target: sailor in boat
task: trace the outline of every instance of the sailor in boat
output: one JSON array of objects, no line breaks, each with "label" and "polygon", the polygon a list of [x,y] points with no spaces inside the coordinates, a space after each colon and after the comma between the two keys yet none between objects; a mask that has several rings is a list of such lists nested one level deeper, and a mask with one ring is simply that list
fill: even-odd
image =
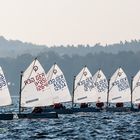
[{"label": "sailor in boat", "polygon": [[116,102],[116,107],[123,107],[124,106],[123,102],[118,102],[117,104]]},{"label": "sailor in boat", "polygon": [[100,97],[98,97],[98,100],[96,104],[96,107],[102,109],[104,105],[104,103],[102,102],[100,102]]},{"label": "sailor in boat", "polygon": [[43,108],[41,107],[35,107],[32,112],[33,113],[42,113],[43,112]]},{"label": "sailor in boat", "polygon": [[54,109],[65,109],[65,106],[63,104],[59,103],[55,103],[53,106]]},{"label": "sailor in boat", "polygon": [[138,105],[137,103],[137,107],[140,111],[140,102]]},{"label": "sailor in boat", "polygon": [[86,103],[81,103],[80,106],[80,108],[88,108],[88,104]]}]

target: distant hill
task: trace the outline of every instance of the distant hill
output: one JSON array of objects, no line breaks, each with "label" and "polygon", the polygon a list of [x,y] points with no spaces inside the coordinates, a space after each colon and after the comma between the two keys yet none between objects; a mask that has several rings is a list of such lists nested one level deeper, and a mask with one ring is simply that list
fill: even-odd
[{"label": "distant hill", "polygon": [[38,56],[40,54],[38,53],[47,52],[55,52],[59,54],[61,56],[65,54],[71,56],[75,54],[82,56],[84,56],[90,53],[94,54],[102,52],[116,54],[119,52],[124,51],[129,52],[127,51],[131,51],[135,53],[139,51],[140,51],[140,40],[132,40],[129,42],[127,41],[114,44],[110,45],[103,46],[98,43],[93,46],[85,45],[87,46],[82,45],[74,46],[75,45],[69,46],[71,45],[63,46],[54,46],[50,47],[50,48],[44,45],[38,45],[30,43],[24,42],[22,42],[18,40],[7,40],[2,36],[0,36],[0,57],[16,57],[23,54],[28,53],[34,56]]},{"label": "distant hill", "polygon": [[22,42],[18,40],[6,40],[4,37],[0,36],[0,57],[18,57],[16,56],[21,55],[25,53],[29,53],[33,55],[37,55],[40,51],[43,51],[43,48],[47,49],[47,47],[45,46],[41,46],[30,43]]}]

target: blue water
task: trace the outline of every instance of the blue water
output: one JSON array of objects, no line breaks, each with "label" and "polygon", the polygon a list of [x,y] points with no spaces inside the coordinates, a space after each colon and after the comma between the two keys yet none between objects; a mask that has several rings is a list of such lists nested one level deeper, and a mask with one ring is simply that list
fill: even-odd
[{"label": "blue water", "polygon": [[[55,139],[68,140],[72,139],[79,140],[99,139],[140,139],[140,114],[139,112],[135,113],[114,113],[102,112],[99,112],[95,113],[83,113],[68,115],[59,115],[59,119],[45,119],[39,120],[41,119],[33,120],[19,120],[15,119],[11,121],[0,121],[0,139],[23,139],[27,140],[38,139]],[[14,98],[14,104],[12,107],[12,111],[18,110],[17,109],[18,103],[16,98]]]}]

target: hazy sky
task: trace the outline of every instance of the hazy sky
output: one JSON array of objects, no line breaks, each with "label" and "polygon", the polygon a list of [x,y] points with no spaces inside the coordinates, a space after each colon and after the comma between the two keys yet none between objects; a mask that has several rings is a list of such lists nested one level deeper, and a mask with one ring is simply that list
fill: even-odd
[{"label": "hazy sky", "polygon": [[96,43],[101,42],[101,44],[108,44],[126,40],[136,39],[140,39],[140,0],[0,0],[0,35],[2,35],[8,39],[17,39],[23,41],[31,42],[39,44],[53,45],[68,44],[89,44],[93,45]]}]

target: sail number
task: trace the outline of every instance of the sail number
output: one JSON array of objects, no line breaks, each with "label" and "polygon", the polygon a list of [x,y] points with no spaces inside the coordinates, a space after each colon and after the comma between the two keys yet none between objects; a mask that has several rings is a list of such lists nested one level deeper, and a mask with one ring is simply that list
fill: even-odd
[{"label": "sail number", "polygon": [[25,85],[33,83],[35,84],[37,91],[39,91],[45,89],[46,86],[48,85],[47,80],[44,73],[40,73],[42,74],[38,74],[34,77],[32,77],[24,81]]},{"label": "sail number", "polygon": [[61,75],[57,76],[57,77],[50,80],[48,82],[49,85],[53,85],[54,86],[54,90],[57,91],[63,89],[65,86],[66,88],[66,83],[65,79],[63,75]]},{"label": "sail number", "polygon": [[114,83],[113,81],[113,86],[117,86],[119,91],[121,91],[125,90],[129,88],[129,85],[127,80],[126,77],[115,81]]},{"label": "sail number", "polygon": [[140,86],[140,82],[137,82],[136,85],[136,87]]},{"label": "sail number", "polygon": [[97,85],[98,92],[105,92],[103,91],[107,90],[108,84],[106,79],[103,79],[97,82],[95,82],[96,87]]},{"label": "sail number", "polygon": [[87,91],[91,91],[92,89],[93,87],[94,89],[93,80],[92,82],[92,77],[90,77],[86,79],[79,82],[78,85],[79,86],[84,86],[84,90]]},{"label": "sail number", "polygon": [[1,73],[0,75],[0,88],[4,87],[5,85],[6,87],[6,81],[3,75]]}]

